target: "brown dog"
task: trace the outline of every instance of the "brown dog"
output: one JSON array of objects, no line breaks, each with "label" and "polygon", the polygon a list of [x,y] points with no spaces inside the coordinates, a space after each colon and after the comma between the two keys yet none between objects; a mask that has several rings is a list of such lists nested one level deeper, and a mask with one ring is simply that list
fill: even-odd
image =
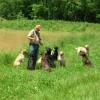
[{"label": "brown dog", "polygon": [[49,48],[48,47],[43,55],[41,55],[41,56],[37,62],[37,63],[41,65],[44,70],[51,71],[51,62],[50,64],[51,60],[51,49]]}]

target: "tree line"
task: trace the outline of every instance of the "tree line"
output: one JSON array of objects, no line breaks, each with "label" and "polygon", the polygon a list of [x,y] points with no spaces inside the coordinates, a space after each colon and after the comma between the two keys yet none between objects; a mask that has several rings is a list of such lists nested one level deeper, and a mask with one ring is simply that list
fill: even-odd
[{"label": "tree line", "polygon": [[96,22],[100,22],[100,0],[0,0],[0,17],[3,18],[10,20],[15,19],[21,18],[34,19],[47,19],[62,20],[77,21],[81,21]]}]

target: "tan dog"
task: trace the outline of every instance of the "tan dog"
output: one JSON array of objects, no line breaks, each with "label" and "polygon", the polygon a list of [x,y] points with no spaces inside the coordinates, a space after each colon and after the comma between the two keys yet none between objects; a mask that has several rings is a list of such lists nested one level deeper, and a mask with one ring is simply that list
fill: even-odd
[{"label": "tan dog", "polygon": [[64,68],[65,64],[64,54],[61,50],[58,55],[58,61],[61,67],[62,65]]},{"label": "tan dog", "polygon": [[13,66],[17,66],[21,64],[23,61],[25,57],[26,50],[24,48],[18,55],[15,60],[13,64]]},{"label": "tan dog", "polygon": [[76,48],[77,52],[78,55],[82,56],[82,54],[90,55],[89,54],[89,45],[85,45],[84,47],[80,47]]},{"label": "tan dog", "polygon": [[89,46],[87,45],[83,46],[85,47],[80,47],[76,48],[77,52],[77,54],[81,56],[82,57],[82,61],[84,65],[92,65],[92,64],[88,57],[89,55]]}]

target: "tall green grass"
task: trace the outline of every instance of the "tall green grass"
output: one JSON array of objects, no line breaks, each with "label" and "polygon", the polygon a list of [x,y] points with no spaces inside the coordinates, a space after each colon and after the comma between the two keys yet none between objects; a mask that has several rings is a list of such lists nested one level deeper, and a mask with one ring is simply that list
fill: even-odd
[{"label": "tall green grass", "polygon": [[[25,30],[29,30],[35,27],[36,24],[41,24],[44,31],[57,32],[67,32],[65,31],[70,32],[83,32],[87,31],[92,32],[99,32],[100,25],[99,24],[87,23],[86,21],[83,25],[83,22],[74,22],[62,21],[48,20],[30,20],[22,19],[24,20],[20,19],[22,20],[4,20],[0,21],[0,28],[7,28],[14,29]],[[91,27],[91,31],[90,29]]]},{"label": "tall green grass", "polygon": [[[53,21],[41,21],[39,20],[44,27],[43,31],[45,32],[49,31],[50,34],[55,34],[59,31],[61,33],[58,33],[61,38],[56,39],[56,41],[52,41],[57,37],[49,37],[52,35],[46,35],[46,37],[44,37],[44,43],[45,43],[43,47],[40,47],[40,52],[43,52],[44,48],[44,47],[48,46],[52,47],[56,45],[59,47],[59,50],[63,50],[65,55],[66,64],[65,68],[61,68],[57,62],[57,67],[52,69],[52,72],[47,72],[40,69],[36,69],[35,71],[31,71],[27,70],[27,57],[20,67],[13,67],[12,65],[13,61],[19,52],[21,48],[17,48],[17,50],[7,51],[0,51],[0,100],[32,100],[83,100],[100,100],[100,85],[99,87],[100,81],[100,52],[99,54],[100,48],[100,25],[98,24],[83,23],[73,22]],[[86,66],[83,66],[81,59],[76,53],[75,48],[79,46],[84,46],[85,44],[89,44],[90,46],[90,53],[89,57],[93,63],[94,67],[90,68]],[[15,21],[6,21],[8,22],[3,22],[0,27],[2,26],[3,27],[17,29],[21,29],[21,27],[20,27],[15,24],[17,22],[19,26],[21,22]],[[28,30],[37,23],[33,24],[33,21],[27,21],[28,24],[24,24],[27,26],[22,26],[22,29],[24,29]],[[22,25],[27,22],[23,21]],[[10,24],[11,26],[13,22],[13,27],[9,26]],[[25,48],[28,48],[27,44],[26,46],[25,44]],[[65,35],[62,35],[63,31]]]}]

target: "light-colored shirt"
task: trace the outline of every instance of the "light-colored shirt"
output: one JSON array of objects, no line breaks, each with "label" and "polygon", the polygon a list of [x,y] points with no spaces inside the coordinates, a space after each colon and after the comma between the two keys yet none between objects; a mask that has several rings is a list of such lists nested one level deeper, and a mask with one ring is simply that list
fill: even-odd
[{"label": "light-colored shirt", "polygon": [[30,39],[29,38],[30,43],[40,44],[39,43],[41,39],[40,38],[40,33],[35,31],[35,29],[33,29],[28,33],[27,37],[31,37],[35,39],[34,40]]}]

